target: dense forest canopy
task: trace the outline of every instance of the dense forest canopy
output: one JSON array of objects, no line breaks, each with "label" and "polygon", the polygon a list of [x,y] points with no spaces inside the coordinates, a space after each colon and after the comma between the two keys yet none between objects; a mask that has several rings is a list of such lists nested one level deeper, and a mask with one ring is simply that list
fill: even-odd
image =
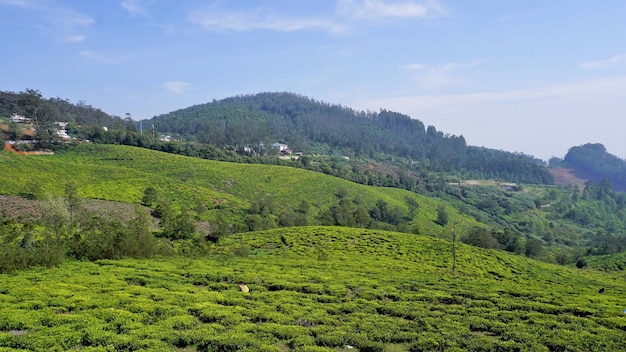
[{"label": "dense forest canopy", "polygon": [[243,95],[194,106],[155,117],[149,121],[160,131],[181,136],[184,140],[191,140],[223,147],[259,146],[278,141],[287,143],[294,150],[315,153],[321,145],[337,153],[378,159],[381,155],[391,155],[419,163],[431,171],[444,172],[460,172],[469,177],[484,177],[497,178],[514,182],[553,184],[553,177],[541,161],[526,155],[468,146],[463,136],[445,134],[432,126],[426,127],[421,121],[399,113],[383,110],[376,112],[356,111],[350,108],[321,102],[292,93],[261,93],[254,95]]}]

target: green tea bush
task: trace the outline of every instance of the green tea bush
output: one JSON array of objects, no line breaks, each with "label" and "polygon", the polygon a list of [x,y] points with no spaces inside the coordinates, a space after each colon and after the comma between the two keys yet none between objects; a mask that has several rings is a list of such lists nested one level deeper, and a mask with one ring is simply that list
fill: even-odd
[{"label": "green tea bush", "polygon": [[444,338],[437,334],[431,333],[422,333],[417,341],[411,344],[409,350],[411,352],[424,352],[440,350],[447,350],[452,346],[444,340]]},{"label": "green tea bush", "polygon": [[312,335],[306,334],[307,335],[302,335],[296,336],[290,339],[287,344],[288,347],[294,350],[301,350],[302,348],[309,347],[313,347],[313,346],[317,347],[315,344],[315,339]]},{"label": "green tea bush", "polygon": [[166,326],[171,327],[171,329],[179,331],[184,330],[190,330],[194,328],[198,323],[197,319],[195,317],[187,315],[179,315],[177,316],[169,317],[161,323]]},{"label": "green tea bush", "polygon": [[330,347],[341,347],[347,344],[347,333],[340,329],[334,329],[322,331],[315,329],[314,335],[317,337],[315,338],[317,346]]},{"label": "green tea bush", "polygon": [[302,326],[294,325],[284,325],[273,323],[267,323],[259,326],[259,331],[266,331],[270,333],[280,340],[290,340],[304,336],[309,336],[311,333],[310,329]]},{"label": "green tea bush", "polygon": [[[267,350],[268,346],[266,346],[249,334],[241,333],[213,336],[207,336],[203,341],[198,344],[198,351],[222,351],[226,352],[247,351],[258,351]],[[278,349],[274,350],[278,352]]]},{"label": "green tea bush", "polygon": [[[456,248],[459,260],[455,275],[450,271],[449,243],[438,239],[378,231],[312,227],[296,229],[274,230],[226,238],[215,246],[216,253],[231,253],[243,243],[262,249],[262,243],[281,244],[281,236],[288,237],[291,249],[270,254],[252,251],[248,257],[215,255],[201,258],[170,258],[101,260],[96,263],[68,261],[56,268],[21,271],[0,278],[0,345],[33,351],[118,349],[123,350],[321,350],[347,351],[348,344],[357,349],[397,351],[408,350],[500,350],[504,351],[564,349],[567,345],[576,350],[626,350],[626,329],[623,323],[622,297],[626,292],[626,286],[613,274],[555,266],[500,252],[481,250],[461,244]],[[321,243],[330,255],[326,262],[319,262],[314,256]],[[252,289],[246,294],[238,288],[238,282],[245,282]],[[402,249],[406,254],[398,258],[388,247]],[[25,333],[21,337],[9,334],[12,329]],[[597,287],[607,287],[606,292],[599,295]]]}]

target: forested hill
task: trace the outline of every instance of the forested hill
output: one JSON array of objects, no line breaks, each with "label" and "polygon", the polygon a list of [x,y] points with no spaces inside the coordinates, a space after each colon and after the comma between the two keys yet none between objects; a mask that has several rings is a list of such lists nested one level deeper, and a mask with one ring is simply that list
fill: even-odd
[{"label": "forested hill", "polygon": [[563,160],[568,167],[574,170],[575,173],[582,178],[588,179],[596,183],[600,183],[604,180],[609,180],[615,190],[626,191],[626,161],[612,154],[608,153],[603,144],[587,144],[570,148]]},{"label": "forested hill", "polygon": [[178,135],[185,139],[227,148],[257,147],[261,143],[266,146],[274,142],[287,143],[292,150],[307,153],[332,153],[377,158],[388,156],[405,158],[421,165],[430,171],[454,172],[459,171],[467,177],[497,178],[513,182],[553,184],[553,178],[541,161],[526,155],[470,146],[466,142],[463,136],[445,134],[432,126],[426,127],[421,121],[399,113],[385,110],[378,112],[356,111],[347,107],[325,103],[292,93],[260,93],[253,95],[243,95],[194,106],[155,117],[149,121],[159,132]]},{"label": "forested hill", "polygon": [[36,127],[46,127],[58,121],[62,121],[80,125],[86,125],[107,126],[108,128],[117,129],[123,128],[129,122],[117,116],[113,116],[106,113],[99,109],[80,101],[75,104],[60,98],[51,98],[47,99],[43,97],[40,91],[32,89],[28,89],[19,93],[4,91],[0,91],[0,117],[8,117],[14,114],[22,115],[32,120]]}]

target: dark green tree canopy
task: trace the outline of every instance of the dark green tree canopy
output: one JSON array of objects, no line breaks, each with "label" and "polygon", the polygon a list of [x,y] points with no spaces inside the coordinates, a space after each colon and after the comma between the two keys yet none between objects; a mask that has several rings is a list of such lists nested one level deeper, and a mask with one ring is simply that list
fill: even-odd
[{"label": "dark green tree canopy", "polygon": [[261,93],[253,95],[243,95],[186,108],[152,118],[145,124],[154,124],[157,130],[182,136],[186,140],[212,144],[220,148],[240,148],[244,146],[253,146],[259,150],[277,141],[285,142],[294,150],[315,154],[320,146],[327,146],[331,154],[337,152],[372,158],[387,155],[405,158],[427,165],[430,170],[443,172],[463,170],[469,173],[503,179],[513,182],[552,184],[554,180],[542,161],[526,155],[468,146],[463,136],[449,135],[437,130],[434,126],[426,127],[421,121],[400,113],[384,110],[377,112],[356,111],[347,107],[320,102],[297,94],[284,93]]},{"label": "dark green tree canopy", "polygon": [[616,190],[626,191],[626,161],[621,159],[614,155],[608,153],[604,145],[597,143],[589,143],[584,145],[570,148],[564,159],[568,166],[575,169],[582,177],[587,178],[599,183],[604,179],[610,181]]}]

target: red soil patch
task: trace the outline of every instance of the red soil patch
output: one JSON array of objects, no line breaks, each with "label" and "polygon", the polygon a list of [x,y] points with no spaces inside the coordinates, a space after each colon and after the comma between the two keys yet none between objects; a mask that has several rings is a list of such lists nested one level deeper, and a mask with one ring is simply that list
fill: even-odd
[{"label": "red soil patch", "polygon": [[51,151],[32,151],[26,152],[22,151],[18,151],[13,148],[13,145],[8,142],[5,142],[5,144],[4,149],[10,152],[11,152],[22,155],[52,155],[55,153]]}]

